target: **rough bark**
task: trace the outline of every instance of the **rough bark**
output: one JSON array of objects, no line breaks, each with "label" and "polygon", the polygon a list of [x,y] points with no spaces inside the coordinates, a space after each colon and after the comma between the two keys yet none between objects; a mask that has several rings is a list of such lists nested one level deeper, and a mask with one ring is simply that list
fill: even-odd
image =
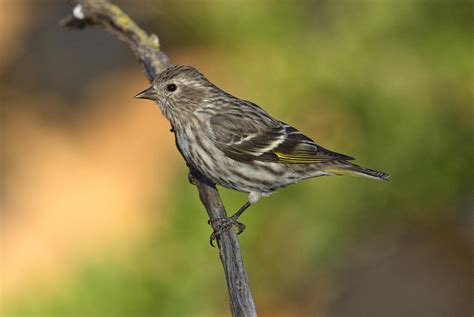
[{"label": "rough bark", "polygon": [[[81,29],[87,26],[99,26],[110,32],[129,46],[142,66],[149,81],[153,81],[156,76],[169,62],[168,57],[161,51],[158,37],[153,34],[149,35],[118,7],[105,0],[74,0],[72,14],[61,21],[61,25]],[[247,274],[243,263],[238,238],[234,231],[222,233],[217,239],[220,257],[224,270],[228,288],[232,316],[256,316],[256,310],[249,286]],[[216,187],[200,175],[194,175],[193,182],[198,190],[201,201],[205,207],[210,219],[228,217]]]}]

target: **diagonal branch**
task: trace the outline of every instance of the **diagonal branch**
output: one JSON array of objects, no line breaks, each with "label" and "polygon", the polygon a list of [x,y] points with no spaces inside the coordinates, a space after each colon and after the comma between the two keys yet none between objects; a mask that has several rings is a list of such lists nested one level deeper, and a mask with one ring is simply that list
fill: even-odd
[{"label": "diagonal branch", "polygon": [[[102,27],[116,36],[130,47],[145,71],[150,83],[161,70],[169,64],[169,58],[161,51],[158,37],[153,34],[149,35],[118,7],[105,0],[73,0],[74,7],[72,15],[65,18],[59,23],[64,26],[81,29],[87,26],[96,25]],[[229,231],[221,234],[217,239],[220,257],[225,273],[229,293],[232,316],[256,316],[256,312],[240,250],[240,246],[235,232]],[[215,185],[211,184],[201,175],[194,173],[193,182],[197,187],[201,201],[205,207],[210,218],[225,218],[227,214]]]}]

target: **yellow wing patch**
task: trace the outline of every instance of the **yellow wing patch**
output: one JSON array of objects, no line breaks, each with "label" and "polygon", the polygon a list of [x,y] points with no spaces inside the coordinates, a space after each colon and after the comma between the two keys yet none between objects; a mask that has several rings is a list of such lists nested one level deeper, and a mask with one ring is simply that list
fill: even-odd
[{"label": "yellow wing patch", "polygon": [[279,160],[286,163],[301,164],[306,164],[319,162],[323,161],[327,161],[327,158],[323,158],[315,156],[304,155],[290,154],[274,151],[272,152],[277,156]]}]

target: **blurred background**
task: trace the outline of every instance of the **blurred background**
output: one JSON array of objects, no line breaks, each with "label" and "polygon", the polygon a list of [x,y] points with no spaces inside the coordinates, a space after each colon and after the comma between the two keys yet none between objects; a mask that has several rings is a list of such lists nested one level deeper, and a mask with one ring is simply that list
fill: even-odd
[{"label": "blurred background", "polygon": [[[239,238],[258,311],[261,316],[464,316],[472,315],[473,269],[473,152],[472,148],[473,126],[473,1],[445,0],[396,1],[382,0],[255,1],[183,0],[116,1],[142,27],[159,35],[163,49],[175,63],[194,65],[227,92],[261,105],[274,116],[297,127],[327,148],[354,156],[360,164],[391,173],[390,184],[341,176],[304,181],[263,199],[241,218],[248,228]],[[226,286],[217,250],[208,246],[211,229],[195,188],[188,183],[186,166],[176,150],[170,128],[154,103],[131,98],[148,85],[129,48],[99,28],[74,31],[59,28],[58,21],[72,10],[65,0],[1,0],[0,22],[1,184],[1,245],[0,316],[230,316]],[[246,201],[245,194],[219,189],[230,213]]]}]

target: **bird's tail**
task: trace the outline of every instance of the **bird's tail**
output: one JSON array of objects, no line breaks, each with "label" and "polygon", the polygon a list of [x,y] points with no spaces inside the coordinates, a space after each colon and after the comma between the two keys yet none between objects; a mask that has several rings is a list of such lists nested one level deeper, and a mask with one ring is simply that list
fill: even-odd
[{"label": "bird's tail", "polygon": [[351,163],[345,162],[347,164],[336,166],[329,166],[323,170],[326,172],[335,175],[344,175],[361,177],[378,180],[384,180],[389,181],[390,175],[386,173],[362,167]]}]

